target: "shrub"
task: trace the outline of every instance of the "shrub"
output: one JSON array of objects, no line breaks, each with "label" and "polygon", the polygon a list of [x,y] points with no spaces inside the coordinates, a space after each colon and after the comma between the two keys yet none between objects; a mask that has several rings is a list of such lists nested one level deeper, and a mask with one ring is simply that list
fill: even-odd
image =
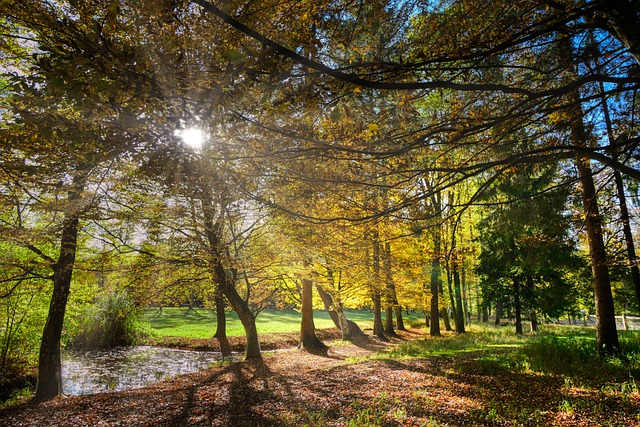
[{"label": "shrub", "polygon": [[98,299],[94,305],[88,307],[83,314],[83,320],[80,324],[78,331],[69,342],[70,346],[79,349],[88,349],[109,348],[119,346],[132,345],[138,343],[145,335],[138,321],[140,312],[126,291],[110,293]]}]

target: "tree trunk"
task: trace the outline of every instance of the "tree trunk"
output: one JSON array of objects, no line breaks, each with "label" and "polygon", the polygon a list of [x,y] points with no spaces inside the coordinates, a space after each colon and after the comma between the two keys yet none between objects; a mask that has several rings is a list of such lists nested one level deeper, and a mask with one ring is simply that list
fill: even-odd
[{"label": "tree trunk", "polygon": [[597,342],[599,351],[607,353],[617,353],[619,346],[615,318],[615,314],[605,247],[602,231],[602,222],[597,201],[597,196],[589,159],[578,157],[577,161],[582,189],[583,203],[586,218],[585,223],[589,244],[593,277],[593,282],[596,305]]},{"label": "tree trunk", "polygon": [[454,285],[453,272],[452,268],[447,268],[447,285],[449,296],[450,311],[449,314],[455,321],[456,307],[455,296],[455,292],[453,286]]},{"label": "tree trunk", "polygon": [[621,173],[614,169],[614,176],[619,203],[621,221],[622,221],[628,260],[632,283],[634,288],[638,308],[640,311],[640,269],[638,265],[638,259],[636,255],[632,231],[630,225],[630,218],[626,201],[624,185]]},{"label": "tree trunk", "polygon": [[356,323],[346,318],[341,303],[334,303],[333,298],[320,286],[316,284],[316,288],[323,302],[325,309],[329,314],[336,327],[342,331],[342,340],[350,340],[358,336],[364,336],[365,334]]},{"label": "tree trunk", "polygon": [[502,303],[501,301],[497,301],[496,303],[495,312],[495,320],[494,324],[497,326],[499,326],[501,322],[502,311]]},{"label": "tree trunk", "polygon": [[223,292],[220,286],[216,285],[214,300],[216,308],[216,331],[214,336],[219,342],[221,352],[223,356],[227,356],[231,354],[231,346],[226,334],[226,316]]},{"label": "tree trunk", "polygon": [[374,318],[373,321],[373,334],[381,339],[386,339],[384,333],[381,312],[381,300],[380,293],[374,290],[372,295],[373,309]]},{"label": "tree trunk", "polygon": [[489,315],[488,304],[485,302],[483,302],[482,305],[482,322],[484,323],[488,323],[489,321]]},{"label": "tree trunk", "polygon": [[[588,158],[576,154],[576,162],[579,174],[585,219],[585,226],[587,233],[592,268],[595,299],[596,313],[597,343],[599,351],[605,353],[617,353],[619,348],[618,336],[616,327],[615,314],[605,245],[602,230],[602,219],[599,212],[596,189],[592,174],[591,164]],[[584,124],[584,115],[580,93],[576,90],[569,94],[569,99],[571,103],[569,128],[572,145],[583,148],[589,147],[588,132]],[[560,42],[559,60],[564,62],[566,68],[573,71],[575,67],[573,60],[573,48],[570,38],[565,36]],[[618,0],[619,5],[625,2]]]},{"label": "tree trunk", "polygon": [[397,300],[394,306],[394,311],[395,313],[397,330],[403,331],[407,330],[404,324],[402,313],[402,308],[398,305]]},{"label": "tree trunk", "polygon": [[454,311],[455,315],[455,327],[456,333],[465,333],[465,322],[463,308],[460,277],[458,270],[457,257],[454,257],[452,266],[453,270],[453,279],[455,291],[455,297],[456,303]]},{"label": "tree trunk", "polygon": [[323,303],[325,309],[329,315],[336,328],[337,328],[344,332],[341,326],[341,322],[338,315],[337,310],[334,309],[334,304],[333,299],[320,285],[316,284],[316,288],[319,295]]},{"label": "tree trunk", "polygon": [[537,314],[535,309],[531,309],[530,313],[531,331],[533,334],[538,333],[538,327]]},{"label": "tree trunk", "polygon": [[481,300],[481,296],[479,292],[478,282],[476,278],[475,285],[476,300],[477,316],[477,322],[479,323],[484,320],[483,319],[483,312],[484,308]]},{"label": "tree trunk", "polygon": [[373,274],[372,278],[373,280],[371,292],[372,294],[373,310],[374,314],[373,325],[373,334],[381,339],[387,339],[384,335],[381,314],[381,304],[380,285],[381,281],[380,270],[380,251],[379,236],[376,230],[373,235],[372,243],[373,245],[373,258],[372,262],[373,268]]},{"label": "tree trunk", "polygon": [[446,307],[441,308],[439,315],[441,319],[442,318],[445,331],[453,331],[450,320],[448,312]]},{"label": "tree trunk", "polygon": [[467,285],[466,280],[466,268],[463,267],[461,271],[461,288],[463,305],[464,319],[466,324],[470,324],[471,316],[469,310],[470,303],[468,299]]},{"label": "tree trunk", "polygon": [[395,333],[394,324],[394,320],[393,316],[394,316],[393,306],[389,305],[387,305],[385,309],[385,313],[384,332],[387,336],[396,336],[397,334]]},{"label": "tree trunk", "polygon": [[65,211],[60,241],[60,253],[57,261],[53,266],[53,292],[40,346],[38,366],[38,377],[35,394],[35,399],[39,401],[51,399],[62,393],[61,365],[60,352],[60,341],[76,256],[82,193],[86,183],[86,175],[82,173],[76,173],[72,186],[68,193],[67,202],[68,206]]},{"label": "tree trunk", "polygon": [[386,286],[385,288],[386,294],[385,329],[385,333],[391,336],[395,336],[393,317],[394,313],[394,308],[399,306],[398,305],[395,286],[392,275],[391,256],[391,251],[390,242],[385,242],[384,248],[383,259]]},{"label": "tree trunk", "polygon": [[245,356],[245,360],[262,360],[259,338],[255,322],[255,316],[246,302],[238,293],[235,287],[235,283],[230,280],[226,275],[224,268],[220,262],[216,267],[217,275],[219,280],[224,283],[222,288],[225,296],[236,313],[244,328],[246,340]]},{"label": "tree trunk", "polygon": [[216,310],[216,331],[214,335],[215,338],[226,338],[226,317],[224,299],[221,285],[216,285],[214,299]]},{"label": "tree trunk", "polygon": [[[453,330],[451,326],[449,317],[447,312],[447,308],[445,307],[441,307],[439,313],[441,318],[442,318],[445,330],[446,331],[451,331]],[[439,290],[438,288],[439,293],[439,297],[440,301],[443,301],[443,305],[446,300],[445,301],[444,291],[444,287],[441,279],[438,282]]]},{"label": "tree trunk", "polygon": [[[620,217],[623,227],[623,233],[627,251],[627,255],[632,283],[634,288],[638,309],[640,309],[640,270],[635,250],[633,235],[630,225],[630,220],[622,175],[619,170],[613,170],[614,177],[620,212]],[[610,146],[615,147],[616,140],[610,116],[607,100],[605,94],[604,84],[600,81],[599,86],[602,102],[603,112]],[[616,161],[618,158],[618,150],[612,147],[611,152],[612,156]]]},{"label": "tree trunk", "polygon": [[[455,293],[453,287],[453,277],[451,269],[448,269],[447,274],[447,288],[449,296],[449,302],[450,308],[446,311],[447,315],[447,321],[451,321],[453,318],[455,326],[455,315],[456,311],[455,298]],[[448,330],[453,330],[450,323]]]},{"label": "tree trunk", "polygon": [[245,351],[245,360],[262,360],[259,338],[255,323],[255,316],[248,304],[238,293],[235,285],[237,273],[233,272],[231,277],[228,276],[226,271],[222,262],[222,255],[223,251],[221,237],[221,232],[222,226],[221,221],[214,222],[215,214],[213,211],[213,203],[206,196],[201,199],[203,207],[203,214],[205,225],[205,234],[209,245],[208,249],[209,253],[209,266],[212,271],[215,280],[233,309],[237,314],[242,324],[245,331],[246,342]]},{"label": "tree trunk", "polygon": [[313,302],[312,297],[313,285],[311,281],[307,279],[302,279],[301,312],[301,320],[300,341],[299,348],[313,352],[326,349],[327,347],[317,336],[315,332],[315,327],[313,315]]},{"label": "tree trunk", "polygon": [[440,237],[440,226],[435,227],[433,240],[434,254],[431,263],[431,272],[430,289],[431,293],[430,310],[430,318],[431,322],[430,327],[430,336],[441,336],[439,317],[439,302],[438,300],[439,292],[442,287],[440,280],[440,244],[441,246]]},{"label": "tree trunk", "polygon": [[523,335],[522,318],[521,314],[522,310],[520,298],[520,282],[518,277],[514,277],[513,282],[514,299],[515,313],[515,319],[516,335]]}]

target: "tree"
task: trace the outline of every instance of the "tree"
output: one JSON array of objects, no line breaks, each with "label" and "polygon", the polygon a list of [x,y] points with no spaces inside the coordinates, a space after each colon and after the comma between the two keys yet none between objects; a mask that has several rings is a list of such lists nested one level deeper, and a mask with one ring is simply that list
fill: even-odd
[{"label": "tree", "polygon": [[299,348],[304,349],[311,352],[323,350],[327,348],[325,344],[321,342],[315,333],[315,327],[313,317],[313,304],[312,300],[313,290],[313,283],[307,279],[302,279],[301,315],[301,331]]},{"label": "tree", "polygon": [[[486,301],[494,301],[499,305],[496,309],[496,323],[498,323],[503,302],[509,301],[515,309],[515,325],[517,334],[523,334],[522,321],[525,306],[534,322],[536,311],[555,317],[568,306],[573,289],[564,272],[577,263],[573,255],[575,243],[567,236],[571,221],[566,214],[566,195],[553,186],[558,170],[554,167],[529,166],[511,170],[495,182],[491,196],[495,206],[488,210],[478,225],[481,248],[477,270],[482,278],[481,285]],[[530,199],[528,194],[538,194]]]}]

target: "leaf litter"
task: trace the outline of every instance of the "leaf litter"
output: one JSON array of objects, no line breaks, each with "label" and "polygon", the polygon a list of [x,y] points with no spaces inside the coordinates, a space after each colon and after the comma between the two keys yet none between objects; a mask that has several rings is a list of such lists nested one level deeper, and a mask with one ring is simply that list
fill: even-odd
[{"label": "leaf litter", "polygon": [[36,404],[28,402],[0,410],[0,426],[248,426],[540,426],[640,426],[640,398],[638,394],[584,387],[577,393],[575,387],[567,387],[563,376],[516,372],[503,369],[477,369],[478,354],[468,353],[452,356],[431,356],[420,358],[391,359],[377,353],[400,342],[424,337],[425,332],[417,329],[399,335],[387,343],[368,336],[350,343],[335,342],[324,354],[315,354],[293,348],[287,343],[284,350],[265,355],[261,362],[231,362],[157,383],[144,388],[117,392],[57,398],[49,402]]}]

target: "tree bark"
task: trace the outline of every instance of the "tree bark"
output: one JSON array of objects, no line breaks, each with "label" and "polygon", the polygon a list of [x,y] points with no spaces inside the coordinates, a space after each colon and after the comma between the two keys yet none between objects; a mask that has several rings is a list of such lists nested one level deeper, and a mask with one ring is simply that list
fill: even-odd
[{"label": "tree bark", "polygon": [[[442,318],[445,330],[446,331],[451,331],[454,329],[452,329],[449,317],[447,310],[447,308],[443,306],[440,310],[440,317]],[[443,301],[443,305],[445,300],[444,291],[444,286],[441,279],[438,282],[440,300]]]},{"label": "tree bark", "polygon": [[374,232],[372,241],[373,247],[373,258],[372,262],[373,268],[372,286],[371,293],[373,305],[373,312],[374,316],[373,323],[373,334],[381,339],[386,339],[384,334],[381,316],[381,305],[380,284],[381,280],[380,271],[380,251],[379,236],[377,232]]},{"label": "tree bark", "polygon": [[245,360],[262,360],[259,338],[255,322],[255,316],[248,304],[238,293],[235,287],[235,281],[228,277],[222,263],[218,261],[215,266],[217,280],[219,284],[222,284],[223,293],[238,316],[245,331],[246,344],[245,345]]},{"label": "tree bark", "polygon": [[586,217],[585,222],[589,244],[593,277],[593,282],[596,306],[597,342],[599,351],[606,353],[617,353],[619,346],[615,318],[615,313],[605,247],[602,231],[602,221],[599,211],[596,191],[589,160],[585,158],[576,158],[582,189],[583,204]]},{"label": "tree bark", "polygon": [[495,313],[495,320],[494,324],[497,326],[499,326],[501,322],[501,318],[503,309],[502,307],[502,303],[500,300],[496,302]]},{"label": "tree bark", "polygon": [[214,336],[219,342],[221,352],[223,356],[227,356],[231,354],[231,346],[226,333],[226,317],[224,299],[222,288],[218,285],[216,285],[214,300],[216,308],[216,331]]},{"label": "tree bark", "polygon": [[216,331],[214,335],[215,338],[226,338],[226,316],[225,309],[224,298],[221,285],[216,285],[214,296],[214,300],[216,309]]},{"label": "tree bark", "polygon": [[[394,317],[394,309],[399,308],[396,293],[395,284],[393,281],[391,261],[391,251],[390,242],[385,242],[384,248],[383,261],[385,276],[386,287],[385,288],[386,293],[385,330],[385,334],[392,336],[396,335],[394,328],[393,315]],[[399,317],[401,321],[401,313]]]},{"label": "tree bark", "polygon": [[465,333],[465,321],[463,309],[461,286],[460,277],[458,269],[457,261],[457,257],[454,256],[452,268],[453,268],[453,278],[455,293],[456,304],[455,307],[455,327],[456,333]]},{"label": "tree bark", "polygon": [[[446,322],[450,322],[450,318],[454,320],[454,326],[455,324],[456,309],[455,298],[455,292],[453,286],[453,272],[449,262],[447,265],[447,287],[449,299],[450,309],[447,313],[447,320],[445,323],[446,326]],[[447,329],[447,330],[451,330],[451,323]]]},{"label": "tree bark", "polygon": [[373,334],[381,339],[386,339],[383,326],[381,312],[381,297],[379,291],[374,290],[372,293],[373,311],[374,316],[373,323]]},{"label": "tree bark", "polygon": [[531,332],[535,334],[539,332],[538,325],[537,314],[535,309],[530,309],[530,314]]},{"label": "tree bark", "polygon": [[[589,158],[576,155],[576,161],[580,182],[585,220],[585,226],[587,233],[592,268],[596,310],[597,343],[599,352],[611,354],[618,352],[619,345],[615,319],[615,314],[606,251],[602,230],[602,220],[599,210],[596,190]],[[570,132],[571,144],[577,147],[584,148],[589,147],[588,139],[588,132],[584,124],[584,114],[579,92],[575,90],[568,95],[572,106],[569,110],[570,116],[569,128]],[[573,49],[570,37],[564,37],[560,42],[559,60],[564,62],[565,67],[575,73],[575,65],[573,61]],[[616,0],[620,4],[626,3],[625,0]]]},{"label": "tree bark", "polygon": [[621,173],[617,169],[614,173],[614,177],[616,184],[620,209],[620,215],[623,226],[623,231],[627,250],[627,254],[631,276],[636,298],[636,302],[640,311],[640,269],[638,265],[638,259],[636,254],[632,230],[630,226],[630,218],[627,205],[624,185]]},{"label": "tree bark", "polygon": [[623,227],[623,232],[627,251],[627,255],[632,282],[636,298],[636,302],[639,310],[640,310],[640,269],[638,265],[638,259],[635,250],[633,235],[630,225],[630,217],[626,200],[624,184],[621,173],[614,169],[614,176],[619,203],[620,211],[620,216]]},{"label": "tree bark", "polygon": [[515,319],[516,335],[523,335],[522,317],[521,312],[522,314],[522,309],[520,297],[520,280],[518,277],[514,277],[513,280],[514,304],[515,308]]},{"label": "tree bark", "polygon": [[39,401],[49,400],[62,393],[60,346],[61,336],[74,268],[76,257],[82,194],[86,184],[86,174],[78,172],[75,176],[71,188],[68,192],[67,205],[65,211],[60,241],[60,251],[58,259],[53,266],[53,291],[48,314],[41,341],[38,365],[38,377],[35,394],[35,399]]},{"label": "tree bark", "polygon": [[301,312],[301,322],[300,341],[299,348],[314,352],[328,348],[317,336],[315,332],[315,326],[313,316],[313,304],[312,295],[313,285],[311,281],[307,279],[302,279]]},{"label": "tree bark", "polygon": [[227,276],[227,271],[224,267],[222,253],[221,220],[215,221],[215,214],[213,211],[213,204],[211,200],[205,196],[202,196],[203,214],[205,226],[205,234],[209,245],[208,249],[209,253],[209,266],[212,271],[215,280],[233,309],[237,314],[242,324],[245,331],[246,342],[245,349],[245,360],[262,360],[259,338],[255,322],[255,316],[248,304],[238,293],[235,286],[236,278],[237,274],[232,272],[231,277]]},{"label": "tree bark", "polygon": [[463,267],[461,271],[461,288],[463,305],[464,319],[466,324],[470,324],[471,316],[469,311],[470,305],[468,298],[467,286],[466,275],[466,268]]},{"label": "tree bark", "polygon": [[346,318],[342,306],[339,302],[334,302],[332,297],[320,286],[316,284],[316,288],[323,302],[325,309],[329,314],[336,327],[342,331],[342,340],[350,340],[358,336],[364,336],[365,334],[356,323]]},{"label": "tree bark", "polygon": [[320,285],[316,284],[316,288],[321,299],[323,303],[325,309],[329,315],[335,326],[337,328],[344,332],[341,326],[341,322],[338,315],[337,310],[334,309],[334,303],[333,299]]},{"label": "tree bark", "polygon": [[[623,227],[623,231],[627,252],[627,256],[631,278],[635,293],[638,308],[640,311],[640,270],[637,259],[632,231],[630,225],[630,220],[622,175],[619,170],[613,170],[614,178],[619,205],[620,213],[620,217]],[[602,102],[602,107],[610,146],[614,146],[616,140],[612,124],[605,92],[604,84],[600,81],[599,86]],[[618,150],[612,147],[611,152],[613,160],[618,160]]]},{"label": "tree bark", "polygon": [[481,299],[481,295],[479,291],[479,288],[477,278],[474,284],[475,284],[476,303],[477,315],[477,322],[480,323],[483,319],[483,314],[482,312],[483,308],[483,304]]},{"label": "tree bark", "polygon": [[397,330],[403,331],[407,330],[404,323],[402,313],[402,308],[401,308],[396,300],[394,307],[395,316],[396,320]]},{"label": "tree bark", "polygon": [[439,300],[438,302],[439,291],[442,287],[440,280],[440,253],[441,249],[440,234],[440,227],[439,225],[434,228],[433,247],[433,257],[431,261],[431,270],[430,289],[431,293],[430,310],[430,316],[431,320],[430,329],[430,336],[441,336],[439,317]]}]

